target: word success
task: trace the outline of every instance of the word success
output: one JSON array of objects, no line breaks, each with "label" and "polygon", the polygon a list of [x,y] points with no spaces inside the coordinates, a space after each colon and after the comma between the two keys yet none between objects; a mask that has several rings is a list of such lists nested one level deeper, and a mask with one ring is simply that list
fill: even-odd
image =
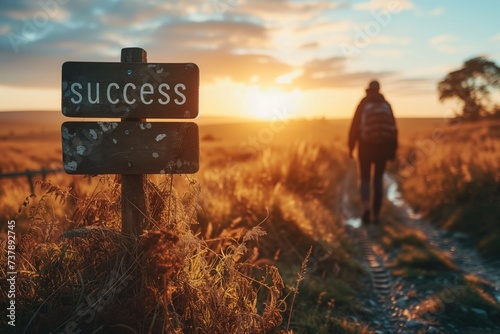
[{"label": "word success", "polygon": [[173,87],[165,82],[158,85],[154,85],[150,83],[145,83],[139,86],[133,83],[128,83],[121,85],[115,82],[102,85],[99,82],[93,83],[88,82],[86,85],[78,82],[75,82],[70,84],[70,101],[74,104],[95,104],[108,103],[113,105],[125,103],[129,105],[133,105],[137,103],[141,103],[145,105],[155,104],[166,105],[173,103],[180,106],[186,103],[187,99],[185,93],[186,85],[182,83],[176,83]]}]

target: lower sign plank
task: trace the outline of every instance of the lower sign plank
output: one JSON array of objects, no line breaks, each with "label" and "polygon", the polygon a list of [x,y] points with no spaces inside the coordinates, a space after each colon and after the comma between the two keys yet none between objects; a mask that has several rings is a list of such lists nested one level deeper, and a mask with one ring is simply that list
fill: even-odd
[{"label": "lower sign plank", "polygon": [[198,127],[195,123],[185,122],[164,123],[160,122],[128,122],[65,122],[62,126],[62,144],[64,168],[67,173],[73,174],[175,174],[196,173],[199,168],[199,134]]}]

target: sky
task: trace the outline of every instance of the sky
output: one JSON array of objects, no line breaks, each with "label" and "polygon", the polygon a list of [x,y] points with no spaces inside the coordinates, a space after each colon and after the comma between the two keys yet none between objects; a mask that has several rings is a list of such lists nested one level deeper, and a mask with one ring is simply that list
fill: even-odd
[{"label": "sky", "polygon": [[200,115],[211,116],[274,118],[278,117],[333,118],[351,117],[370,80],[380,80],[382,92],[393,107],[396,117],[449,117],[457,106],[439,103],[436,86],[450,71],[460,68],[466,60],[478,56],[485,56],[500,65],[500,0],[463,1],[443,0],[350,0],[325,1],[295,0],[185,0],[181,1],[141,0],[80,1],[72,0],[1,0],[0,5],[0,111],[47,110],[61,111],[61,66],[66,61],[119,62],[121,49],[125,47],[141,47],[148,52],[148,62],[168,63],[177,62],[194,62],[200,67]]}]

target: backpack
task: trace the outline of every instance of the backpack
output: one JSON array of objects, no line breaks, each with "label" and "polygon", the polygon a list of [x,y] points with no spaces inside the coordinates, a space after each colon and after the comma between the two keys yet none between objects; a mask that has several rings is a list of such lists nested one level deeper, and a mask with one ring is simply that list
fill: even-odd
[{"label": "backpack", "polygon": [[395,122],[390,105],[385,101],[379,101],[375,102],[367,102],[363,108],[361,118],[361,128],[360,137],[363,142],[389,144],[394,143],[397,139],[397,131]]}]

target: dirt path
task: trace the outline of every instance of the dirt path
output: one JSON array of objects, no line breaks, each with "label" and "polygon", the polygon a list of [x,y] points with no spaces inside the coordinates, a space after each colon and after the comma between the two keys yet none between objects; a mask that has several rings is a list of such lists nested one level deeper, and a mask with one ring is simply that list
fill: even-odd
[{"label": "dirt path", "polygon": [[[372,286],[362,298],[369,315],[365,320],[376,333],[500,333],[500,328],[485,327],[481,325],[466,330],[451,322],[442,320],[443,308],[427,313],[418,312],[422,304],[432,296],[438,298],[442,306],[447,303],[454,303],[464,287],[453,275],[440,275],[436,277],[420,277],[409,279],[393,275],[386,265],[393,261],[397,255],[397,251],[385,252],[373,236],[377,231],[373,228],[361,226],[359,207],[352,199],[357,198],[355,165],[351,164],[343,184],[339,187],[342,215],[347,229],[357,245],[370,276],[366,283]],[[403,218],[401,223],[422,232],[430,244],[448,255],[463,275],[472,274],[480,278],[491,287],[491,293],[500,303],[500,261],[486,261],[477,253],[466,235],[459,233],[451,233],[437,228],[413,213],[399,192],[395,178],[386,175],[385,180],[388,200]],[[473,308],[466,311],[486,320],[488,316],[484,310]]]},{"label": "dirt path", "polygon": [[394,179],[389,176],[386,177],[388,185],[387,197],[391,203],[407,213],[408,217],[404,223],[413,228],[418,229],[424,233],[431,244],[447,254],[458,267],[461,272],[473,274],[490,283],[493,286],[495,299],[500,302],[500,259],[492,260],[487,260],[480,256],[467,235],[462,233],[455,233],[440,229],[416,215],[412,211],[402,198]]}]

